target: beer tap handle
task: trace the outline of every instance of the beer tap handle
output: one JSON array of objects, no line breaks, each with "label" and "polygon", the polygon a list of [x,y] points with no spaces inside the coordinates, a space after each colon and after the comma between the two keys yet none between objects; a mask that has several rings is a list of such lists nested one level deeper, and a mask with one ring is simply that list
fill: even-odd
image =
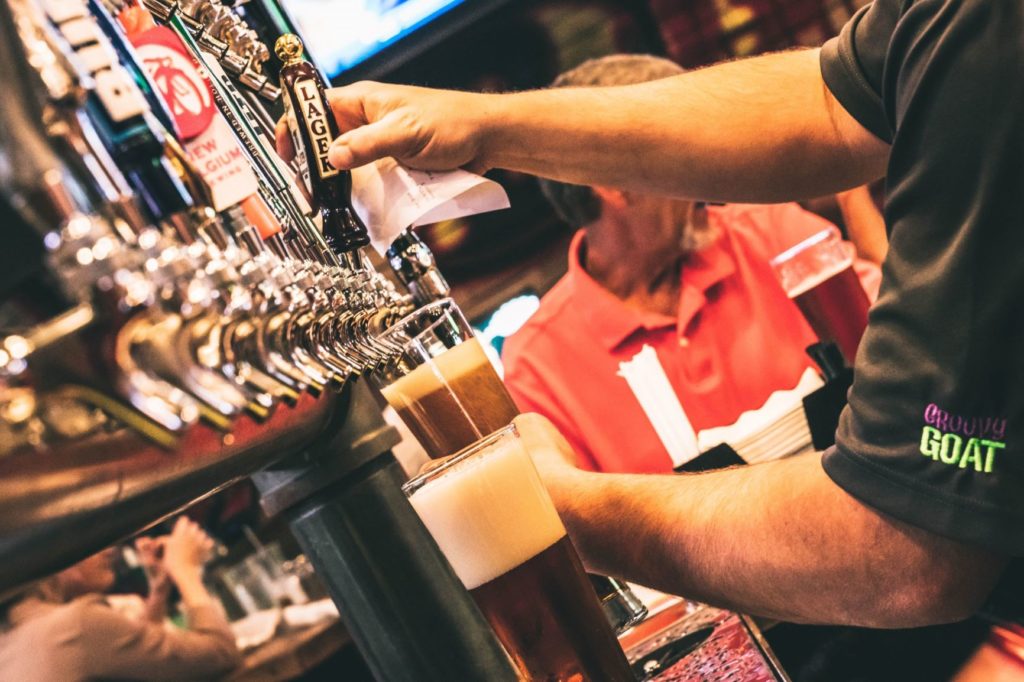
[{"label": "beer tap handle", "polygon": [[278,232],[265,238],[264,242],[275,255],[284,262],[290,260],[293,256],[288,243],[285,239],[282,233]]},{"label": "beer tap handle", "polygon": [[123,27],[113,18],[105,6],[98,0],[88,0],[88,7],[97,24],[114,50],[122,67],[128,71],[145,100],[151,115],[155,117],[161,127],[180,140],[180,133],[173,116],[165,101],[159,94],[155,84],[142,64],[141,60],[128,39]]},{"label": "beer tap handle", "polygon": [[282,230],[281,225],[264,199],[258,193],[248,197],[239,205],[246,222],[257,230],[261,240],[266,239],[275,234],[279,234]]},{"label": "beer tap handle", "polygon": [[46,93],[43,120],[55,150],[69,167],[73,167],[101,211],[108,215],[126,242],[130,242],[146,227],[148,222],[136,204],[131,187],[101,141],[101,137],[85,109],[90,98],[95,96],[98,81],[79,68],[74,56],[74,48],[52,25],[40,6],[29,0],[13,0],[11,6],[19,18],[18,29],[31,63],[37,66]]},{"label": "beer tap handle", "polygon": [[257,108],[238,91],[215,59],[201,47],[186,24],[187,15],[178,13],[170,16],[167,23],[193,58],[207,72],[216,105],[230,126],[255,171],[258,185],[271,205],[275,216],[285,231],[301,232],[307,240],[323,242],[323,237],[307,216],[291,180],[293,172],[275,153],[272,130],[266,126],[266,115],[256,113]]},{"label": "beer tap handle", "polygon": [[286,119],[293,142],[302,177],[311,198],[314,211],[319,213],[323,222],[323,234],[333,250],[339,254],[354,252],[370,243],[367,230],[351,204],[352,178],[348,171],[341,171],[330,165],[327,157],[331,142],[341,134],[326,98],[325,85],[319,73],[312,64],[302,59],[303,47],[297,35],[287,34],[280,37],[275,45],[275,51],[283,63],[280,74]]},{"label": "beer tap handle", "polygon": [[212,189],[189,158],[185,151],[176,139],[169,136],[165,139],[165,152],[172,166],[191,197],[194,206],[203,207],[211,207],[215,206]]},{"label": "beer tap handle", "polygon": [[241,229],[238,234],[241,242],[253,257],[257,257],[263,254],[270,254],[269,249],[260,236],[256,228],[250,225]]}]

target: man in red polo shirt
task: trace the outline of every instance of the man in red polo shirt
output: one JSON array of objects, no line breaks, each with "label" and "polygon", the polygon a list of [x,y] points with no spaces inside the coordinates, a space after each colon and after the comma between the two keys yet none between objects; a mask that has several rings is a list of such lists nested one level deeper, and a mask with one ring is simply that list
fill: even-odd
[{"label": "man in red polo shirt", "polygon": [[[783,251],[832,224],[794,204],[709,206],[655,196],[541,180],[543,191],[564,220],[581,228],[570,245],[568,272],[543,299],[538,312],[504,345],[505,382],[521,410],[547,415],[572,444],[583,468],[612,472],[665,472],[683,463],[684,452],[669,452],[619,367],[634,358],[646,345],[653,349],[693,432],[734,423],[743,412],[760,408],[774,391],[793,389],[812,364],[804,349],[817,338],[778,284],[768,261]],[[588,61],[557,79],[555,86],[624,85],[669,77],[683,72],[674,62],[652,56],[620,55]],[[870,249],[885,241],[884,224],[875,208],[865,217],[862,202],[859,211],[846,216],[855,226],[854,235]],[[856,266],[872,299],[881,280],[877,266],[861,259]]]}]

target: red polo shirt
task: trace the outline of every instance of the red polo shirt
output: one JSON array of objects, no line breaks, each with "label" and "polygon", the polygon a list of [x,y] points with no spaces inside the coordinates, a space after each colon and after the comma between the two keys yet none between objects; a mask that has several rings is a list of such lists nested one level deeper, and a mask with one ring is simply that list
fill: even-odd
[{"label": "red polo shirt", "polygon": [[[813,366],[803,350],[817,338],[777,282],[769,263],[772,257],[831,224],[794,204],[766,206],[736,205],[709,208],[709,219],[721,235],[714,244],[690,256],[682,268],[680,302],[676,318],[631,308],[591,278],[580,265],[579,251],[586,231],[580,229],[571,244],[567,274],[543,297],[539,310],[504,345],[505,382],[521,410],[541,413],[552,420],[574,447],[584,468],[614,472],[667,472],[673,467],[669,456],[625,379],[618,375],[619,363],[632,359],[646,344],[652,346],[695,431],[733,423],[742,412],[760,407],[775,390],[794,388],[805,369]],[[872,300],[879,284],[877,267],[857,265]]]}]

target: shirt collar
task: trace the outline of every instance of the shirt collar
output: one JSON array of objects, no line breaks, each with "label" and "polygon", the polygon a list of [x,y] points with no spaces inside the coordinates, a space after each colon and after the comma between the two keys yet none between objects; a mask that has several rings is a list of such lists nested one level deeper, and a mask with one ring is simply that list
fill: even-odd
[{"label": "shirt collar", "polygon": [[632,308],[598,283],[583,268],[581,257],[586,231],[582,228],[574,236],[569,248],[567,280],[573,297],[586,303],[572,309],[581,319],[590,334],[610,352],[639,330],[651,331],[672,327],[681,335],[706,302],[706,291],[735,272],[735,262],[725,243],[724,235],[720,232],[719,236],[711,245],[689,256],[682,269],[679,311],[676,318]]},{"label": "shirt collar", "polygon": [[736,273],[736,262],[730,244],[728,233],[728,226],[724,221],[724,215],[714,206],[707,206],[709,225],[716,233],[714,240],[707,246],[689,256],[682,270],[681,300],[677,318],[678,332],[680,336],[684,335],[689,324],[704,306],[707,301],[707,293],[715,286]]}]

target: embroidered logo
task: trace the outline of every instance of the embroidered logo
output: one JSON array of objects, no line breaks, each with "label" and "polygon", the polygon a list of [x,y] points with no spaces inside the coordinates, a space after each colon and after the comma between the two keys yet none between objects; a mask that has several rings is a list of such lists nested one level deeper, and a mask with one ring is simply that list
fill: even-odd
[{"label": "embroidered logo", "polygon": [[993,472],[998,452],[1005,449],[1006,419],[994,417],[968,417],[950,413],[934,404],[928,404],[924,412],[925,425],[922,430],[920,449],[922,455],[944,464],[962,469],[972,468],[979,473],[989,474]]}]

